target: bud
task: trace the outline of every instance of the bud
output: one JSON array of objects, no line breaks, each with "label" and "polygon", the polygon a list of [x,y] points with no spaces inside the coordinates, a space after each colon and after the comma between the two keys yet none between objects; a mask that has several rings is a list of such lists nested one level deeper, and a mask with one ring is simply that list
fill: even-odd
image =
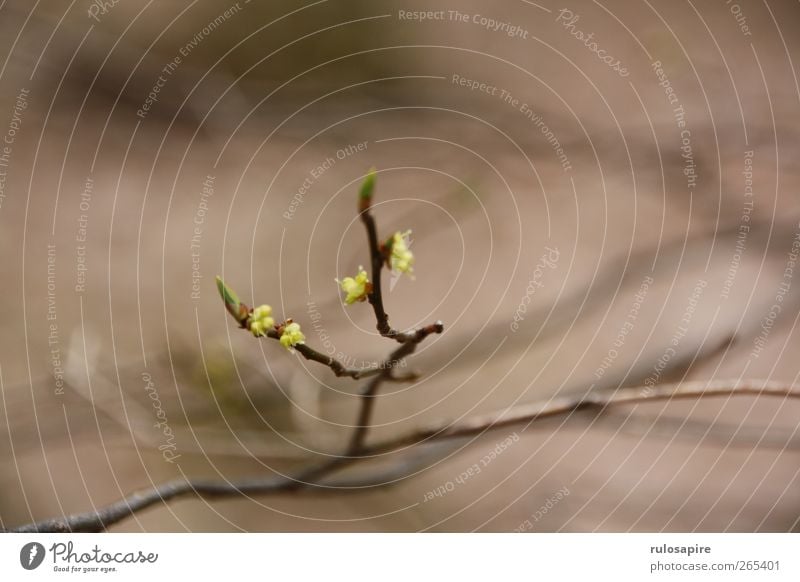
[{"label": "bud", "polygon": [[370,169],[370,170],[362,183],[359,194],[359,210],[362,212],[370,208],[376,181],[376,172],[375,168]]},{"label": "bud", "polygon": [[240,325],[244,325],[249,316],[249,309],[245,304],[241,303],[236,293],[225,284],[221,278],[217,275],[216,279],[218,290],[225,304],[227,310]]}]

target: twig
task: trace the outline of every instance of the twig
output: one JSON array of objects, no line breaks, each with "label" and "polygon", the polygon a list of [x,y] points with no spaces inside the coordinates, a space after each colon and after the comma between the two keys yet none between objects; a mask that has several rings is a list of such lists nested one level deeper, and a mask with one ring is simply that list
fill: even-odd
[{"label": "twig", "polygon": [[[319,352],[312,348],[306,344],[297,344],[293,348],[302,355],[305,359],[323,364],[331,369],[337,377],[350,377],[354,379],[360,379],[375,375],[380,371],[377,367],[357,368],[349,368],[333,357]],[[280,335],[275,330],[270,330],[267,334],[270,338],[279,339]]]},{"label": "twig", "polygon": [[370,255],[372,292],[368,294],[368,301],[372,305],[376,319],[376,328],[381,335],[401,343],[413,342],[418,329],[402,332],[392,328],[389,322],[389,317],[385,310],[383,303],[381,280],[381,272],[386,262],[384,250],[378,238],[376,223],[371,211],[371,207],[369,203],[361,205],[361,218],[366,230]]},{"label": "twig", "polygon": [[384,381],[398,379],[392,375],[392,369],[414,352],[417,345],[430,335],[443,333],[443,323],[439,321],[419,329],[404,332],[400,332],[392,328],[389,323],[389,317],[384,308],[381,281],[382,270],[387,261],[387,249],[380,245],[376,223],[371,211],[373,193],[375,182],[375,172],[373,168],[364,180],[359,196],[359,209],[361,218],[366,230],[371,266],[371,285],[367,297],[374,310],[376,321],[376,328],[382,336],[395,340],[402,344],[390,354],[389,358],[382,363],[380,371],[362,390],[359,411],[354,431],[347,449],[347,456],[356,456],[361,453],[368,434],[375,404],[377,392]]},{"label": "twig", "polygon": [[442,322],[437,322],[417,330],[411,335],[411,339],[393,351],[388,359],[382,363],[380,374],[371,380],[362,391],[361,398],[361,406],[354,433],[347,451],[347,455],[358,455],[362,450],[369,428],[378,389],[383,382],[391,377],[392,369],[398,365],[402,360],[414,352],[418,344],[431,334],[441,334],[444,328]]},{"label": "twig", "polygon": [[372,305],[376,318],[376,328],[382,336],[394,339],[400,334],[389,325],[389,318],[384,308],[382,295],[381,274],[385,259],[380,247],[375,220],[368,206],[361,214],[361,218],[367,232],[368,246],[370,251],[372,292],[368,296],[368,301]]},{"label": "twig", "polygon": [[320,481],[346,466],[371,457],[430,442],[479,435],[489,431],[525,423],[529,426],[535,422],[584,410],[602,411],[610,407],[652,402],[713,397],[765,396],[800,399],[800,386],[752,380],[741,382],[690,382],[678,385],[672,384],[569,397],[522,405],[491,413],[467,418],[453,423],[443,421],[359,450],[361,455],[337,457],[298,473],[295,477],[259,478],[235,482],[200,480],[181,480],[171,481],[151,489],[140,491],[96,511],[40,521],[8,530],[15,532],[97,532],[155,504],[189,496],[208,498],[234,497],[244,495],[265,495],[305,489],[327,489]]}]

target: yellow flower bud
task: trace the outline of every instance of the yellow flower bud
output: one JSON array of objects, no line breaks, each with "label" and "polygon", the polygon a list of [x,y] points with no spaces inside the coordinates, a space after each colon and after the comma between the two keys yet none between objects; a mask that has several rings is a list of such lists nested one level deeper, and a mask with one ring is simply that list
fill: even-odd
[{"label": "yellow flower bud", "polygon": [[359,271],[355,278],[351,277],[345,277],[341,282],[337,281],[340,285],[343,291],[347,294],[345,298],[345,303],[349,305],[359,301],[363,301],[367,299],[367,295],[371,292],[372,286],[368,279],[368,273],[359,265]]},{"label": "yellow flower bud", "polygon": [[408,247],[408,237],[413,231],[409,230],[402,233],[397,231],[392,238],[391,253],[389,260],[391,270],[401,273],[406,273],[412,276],[414,260],[414,257]]},{"label": "yellow flower bud", "polygon": [[274,323],[274,319],[271,317],[272,309],[269,305],[262,305],[255,308],[248,319],[248,327],[251,332],[256,337],[264,336],[269,329],[273,327]]},{"label": "yellow flower bud", "polygon": [[304,343],[305,337],[302,332],[299,324],[293,322],[284,326],[280,339],[280,343],[285,347],[291,351],[291,350],[295,345]]}]

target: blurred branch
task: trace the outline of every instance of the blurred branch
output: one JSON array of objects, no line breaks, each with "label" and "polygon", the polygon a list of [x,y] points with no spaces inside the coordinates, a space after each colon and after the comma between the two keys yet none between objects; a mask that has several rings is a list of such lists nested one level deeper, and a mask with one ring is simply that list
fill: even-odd
[{"label": "blurred branch", "polygon": [[[654,402],[715,397],[767,396],[788,399],[800,399],[800,386],[752,380],[728,382],[692,382],[620,390],[573,397],[558,398],[514,407],[453,422],[440,422],[370,446],[359,446],[360,456],[341,456],[311,467],[292,476],[257,478],[239,481],[175,480],[150,489],[140,491],[95,511],[39,521],[8,530],[15,532],[99,532],[148,507],[183,497],[218,498],[273,494],[301,490],[330,490],[333,485],[325,485],[325,479],[347,466],[371,457],[427,443],[456,438],[481,435],[489,431],[521,424],[529,426],[535,422],[559,416],[569,416],[578,411],[602,412],[608,408]],[[374,480],[367,478],[364,485],[379,486]],[[358,487],[358,482],[349,480],[348,487]]]},{"label": "blurred branch", "polygon": [[653,402],[728,396],[768,396],[788,398],[800,398],[800,386],[755,380],[743,381],[700,381],[621,389],[616,391],[596,392],[574,397],[553,398],[545,401],[511,407],[507,409],[469,418],[453,423],[443,422],[420,429],[410,434],[385,441],[369,448],[370,454],[380,454],[419,444],[427,440],[453,438],[478,435],[486,431],[526,423],[530,423],[558,416],[567,416],[580,411],[604,412],[607,408]]}]

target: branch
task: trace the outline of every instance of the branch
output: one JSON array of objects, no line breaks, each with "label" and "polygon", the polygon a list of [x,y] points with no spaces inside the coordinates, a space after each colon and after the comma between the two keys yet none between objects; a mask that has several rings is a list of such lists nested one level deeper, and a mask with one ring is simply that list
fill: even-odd
[{"label": "branch", "polygon": [[384,381],[391,378],[392,369],[415,351],[418,344],[431,334],[441,334],[444,328],[442,322],[437,322],[417,330],[410,335],[410,339],[392,352],[387,360],[383,362],[379,375],[372,379],[363,390],[361,396],[361,407],[354,433],[347,451],[349,455],[358,455],[362,450],[369,428],[378,389]]},{"label": "branch", "polygon": [[439,422],[372,446],[360,448],[360,456],[347,456],[337,457],[300,472],[294,477],[259,478],[235,482],[200,480],[181,480],[171,481],[151,489],[140,491],[96,511],[45,520],[17,527],[8,531],[21,532],[97,532],[155,504],[189,496],[216,498],[272,494],[305,489],[323,490],[328,488],[321,481],[347,465],[362,461],[368,457],[395,451],[434,441],[480,435],[488,431],[525,423],[529,426],[538,421],[586,410],[601,412],[612,407],[652,402],[715,397],[765,396],[800,399],[800,386],[753,380],[729,382],[692,382],[635,388],[556,399],[518,406],[453,422]]},{"label": "branch", "polygon": [[359,201],[360,216],[367,232],[368,245],[370,254],[372,291],[367,296],[369,302],[372,306],[376,317],[376,328],[381,336],[396,340],[400,343],[414,342],[416,331],[401,332],[391,327],[389,323],[389,317],[385,310],[383,303],[381,279],[381,272],[387,260],[386,250],[379,241],[376,223],[371,211],[372,192],[374,188],[375,176],[374,169],[367,177],[362,186]]},{"label": "branch", "polygon": [[[349,368],[345,366],[339,361],[331,356],[321,353],[304,343],[295,345],[294,349],[302,355],[305,359],[323,364],[331,369],[337,377],[341,377],[346,376],[355,379],[359,379],[375,375],[380,371],[377,367],[359,368]],[[266,335],[273,339],[280,340],[280,334],[274,330],[269,330]]]},{"label": "branch", "polygon": [[357,456],[362,452],[368,433],[378,390],[384,381],[398,379],[392,376],[392,369],[415,351],[417,345],[431,334],[442,334],[444,327],[441,320],[425,327],[405,332],[399,332],[391,327],[383,303],[381,277],[383,268],[387,261],[387,249],[379,243],[376,223],[371,211],[372,201],[376,178],[374,168],[367,175],[360,189],[358,209],[366,230],[371,264],[371,285],[367,297],[374,310],[376,321],[376,328],[382,336],[395,340],[402,344],[390,354],[389,358],[382,363],[380,373],[365,386],[361,394],[361,404],[354,432],[347,450],[347,456]]},{"label": "branch", "polygon": [[554,398],[547,401],[515,406],[507,409],[468,418],[455,422],[441,422],[417,430],[407,435],[394,438],[370,447],[369,453],[373,455],[381,454],[420,444],[426,441],[479,435],[487,431],[525,423],[531,424],[537,421],[560,416],[568,416],[575,412],[591,410],[601,412],[610,407],[653,402],[728,396],[767,396],[800,399],[800,386],[756,380],[743,381],[700,381],[621,389],[615,391],[599,392],[578,396]]},{"label": "branch", "polygon": [[361,212],[361,218],[367,232],[370,255],[372,291],[368,296],[368,301],[372,306],[377,320],[376,328],[382,336],[394,339],[400,334],[389,325],[389,318],[383,306],[381,279],[381,273],[385,260],[378,238],[376,224],[369,207]]}]

